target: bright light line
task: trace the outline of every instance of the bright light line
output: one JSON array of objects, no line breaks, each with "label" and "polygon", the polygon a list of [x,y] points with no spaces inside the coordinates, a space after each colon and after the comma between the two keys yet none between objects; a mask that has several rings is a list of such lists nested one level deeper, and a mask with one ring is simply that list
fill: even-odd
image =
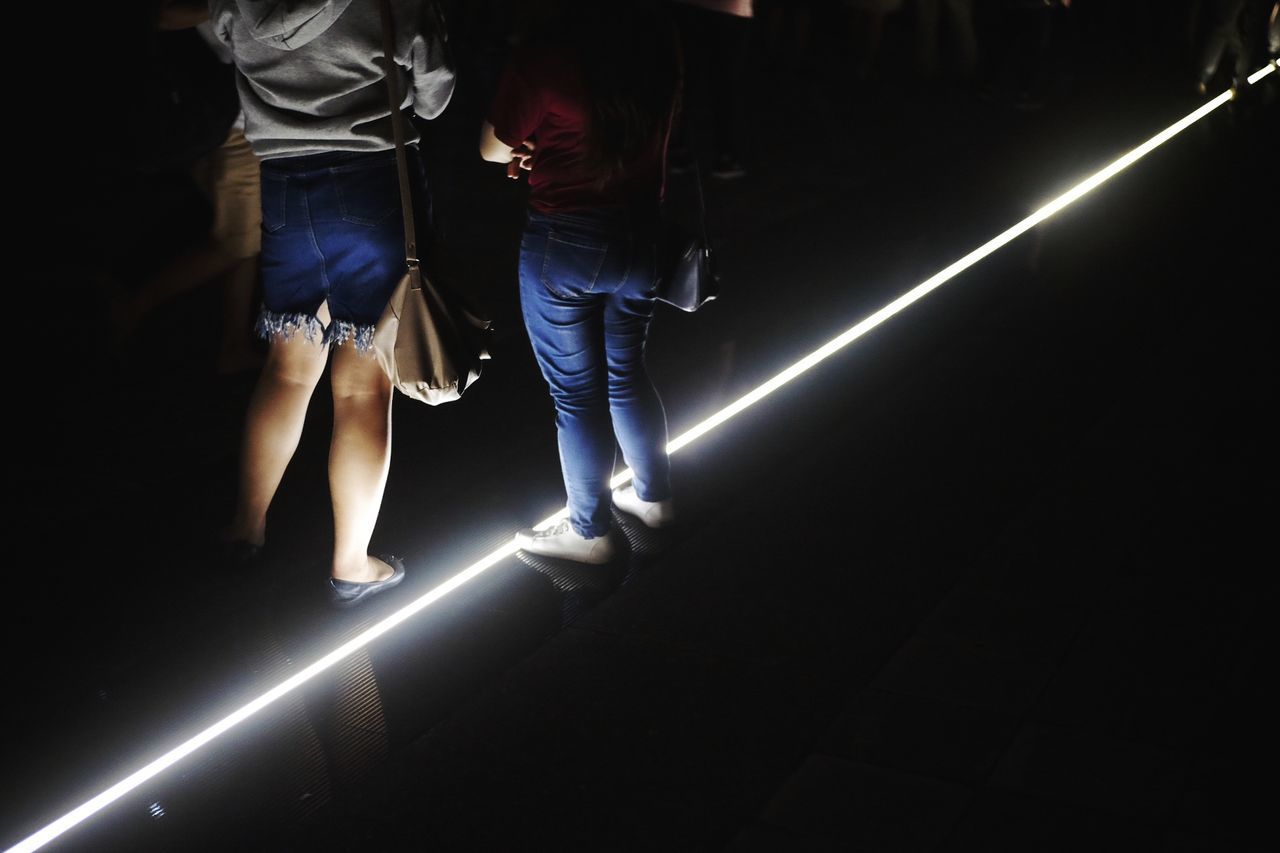
[{"label": "bright light line", "polygon": [[[742,397],[668,442],[668,454],[677,452],[787,384],[1008,243],[1090,192],[1231,99],[1233,93],[1229,89],[992,239],[902,295]],[[10,848],[6,853],[29,853],[40,848],[221,735],[388,632],[517,551],[514,544],[508,542],[256,698]],[[1252,85],[1277,68],[1274,62],[1247,78]],[[615,488],[633,479],[629,468],[616,475],[610,484]],[[536,525],[543,528],[567,516],[565,509]]]},{"label": "bright light line", "polygon": [[1271,63],[1255,72],[1247,78],[1247,82],[1252,86],[1273,72],[1277,70],[1277,63],[1274,59]]},{"label": "bright light line", "polygon": [[686,446],[795,379],[978,262],[1088,193],[1229,100],[1232,92],[1226,91],[1181,120],[1123,156],[1016,224],[889,303],[772,378],[670,442],[668,452],[673,453]]}]

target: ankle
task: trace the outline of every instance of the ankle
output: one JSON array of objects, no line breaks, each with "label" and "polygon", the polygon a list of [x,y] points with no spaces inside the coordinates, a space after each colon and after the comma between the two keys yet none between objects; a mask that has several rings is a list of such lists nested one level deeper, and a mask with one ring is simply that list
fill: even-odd
[{"label": "ankle", "polygon": [[393,573],[393,568],[383,561],[368,555],[340,559],[335,557],[331,572],[333,578],[355,583],[367,583],[385,579]]}]

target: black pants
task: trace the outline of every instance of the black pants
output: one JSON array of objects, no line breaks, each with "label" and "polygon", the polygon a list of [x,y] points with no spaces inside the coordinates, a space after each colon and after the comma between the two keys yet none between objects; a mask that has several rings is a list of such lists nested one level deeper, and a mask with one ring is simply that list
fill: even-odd
[{"label": "black pants", "polygon": [[1051,72],[1055,10],[1041,2],[1027,2],[1023,0],[1004,0],[987,6],[996,19],[990,32],[991,44],[983,49],[987,52],[985,78],[987,86],[994,91],[1029,97],[1037,97],[1045,94]]},{"label": "black pants", "polygon": [[1201,55],[1200,66],[1200,83],[1208,84],[1216,75],[1225,53],[1229,50],[1234,60],[1233,81],[1240,82],[1248,73],[1248,56],[1241,30],[1241,16],[1247,0],[1218,0],[1212,5],[1213,25]]}]

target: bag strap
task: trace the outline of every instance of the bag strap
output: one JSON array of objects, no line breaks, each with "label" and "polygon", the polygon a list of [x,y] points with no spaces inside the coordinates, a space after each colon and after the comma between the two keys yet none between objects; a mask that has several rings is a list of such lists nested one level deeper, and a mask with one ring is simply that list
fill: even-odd
[{"label": "bag strap", "polygon": [[[669,157],[670,145],[680,105],[679,93],[683,86],[683,52],[678,50],[677,55],[680,66],[678,90],[669,112],[665,130],[661,163],[664,194],[669,173]],[[704,252],[710,254],[711,246],[707,219],[705,195],[700,163],[695,153],[692,158],[697,190],[700,234]]]},{"label": "bag strap", "polygon": [[394,60],[395,50],[394,24],[389,0],[379,0],[386,78],[396,154],[405,237],[405,252],[407,269],[413,275],[415,288],[420,287],[420,262],[417,249],[415,223],[411,192],[405,139],[406,135],[402,110],[402,97],[399,90],[399,72]]},{"label": "bag strap", "polygon": [[697,192],[700,227],[704,251],[710,253],[711,245],[708,226],[703,179],[700,165],[695,156],[693,165],[694,169]]}]

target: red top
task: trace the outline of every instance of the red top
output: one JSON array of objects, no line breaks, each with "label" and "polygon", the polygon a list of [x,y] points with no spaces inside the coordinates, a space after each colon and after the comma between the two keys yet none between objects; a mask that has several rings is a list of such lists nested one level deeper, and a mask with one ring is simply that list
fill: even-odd
[{"label": "red top", "polygon": [[602,207],[656,207],[661,198],[665,135],[656,135],[650,147],[602,189],[596,187],[596,176],[585,165],[587,154],[585,141],[590,119],[587,90],[578,63],[566,54],[546,49],[516,51],[507,66],[488,116],[498,140],[514,149],[531,137],[537,145],[529,178],[531,207],[538,212],[551,213]]}]

